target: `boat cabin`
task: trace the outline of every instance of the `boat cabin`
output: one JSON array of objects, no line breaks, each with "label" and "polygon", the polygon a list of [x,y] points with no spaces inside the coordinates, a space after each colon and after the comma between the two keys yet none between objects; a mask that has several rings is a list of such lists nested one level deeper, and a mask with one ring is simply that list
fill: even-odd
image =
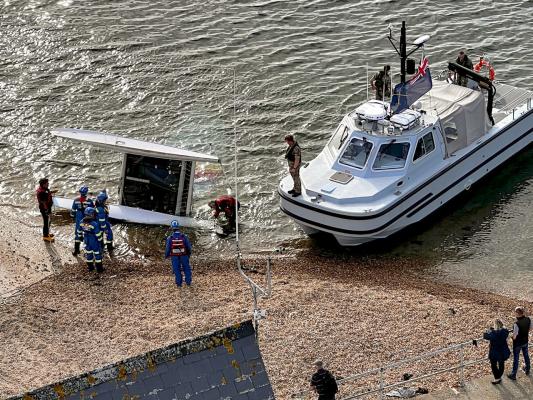
[{"label": "boat cabin", "polygon": [[[452,84],[436,81],[431,92],[425,95],[412,107],[389,117],[389,103],[377,100],[366,102],[344,117],[331,138],[326,147],[332,161],[332,169],[351,175],[360,177],[379,174],[395,174],[405,170],[408,166],[417,164],[431,153],[437,154],[440,160],[444,159],[466,147],[488,132],[491,127],[485,108],[483,93]],[[340,174],[330,180],[340,179]]]},{"label": "boat cabin", "polygon": [[[165,145],[97,132],[75,129],[52,129],[53,135],[107,150],[123,153],[122,170],[119,191],[118,206],[110,206],[110,217],[138,223],[167,223],[176,216],[185,217],[190,217],[192,209],[192,201],[195,166],[197,162],[218,162],[218,158],[214,156],[185,150]],[[187,225],[187,218],[178,219],[182,225]]]}]

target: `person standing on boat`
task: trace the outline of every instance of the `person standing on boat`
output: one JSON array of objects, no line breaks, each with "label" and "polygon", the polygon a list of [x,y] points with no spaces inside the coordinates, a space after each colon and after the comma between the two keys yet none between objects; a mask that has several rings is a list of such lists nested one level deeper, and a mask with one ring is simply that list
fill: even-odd
[{"label": "person standing on boat", "polygon": [[390,69],[390,65],[385,65],[383,69],[372,77],[371,82],[372,89],[375,91],[375,96],[376,100],[384,101],[384,97],[391,97],[391,78],[389,74]]},{"label": "person standing on boat", "polygon": [[296,197],[301,195],[301,182],[300,178],[301,156],[301,149],[299,145],[295,140],[293,135],[290,134],[285,136],[285,142],[287,143],[288,147],[286,151],[285,157],[288,161],[289,171],[294,183],[294,188],[287,192],[293,196],[291,197]]},{"label": "person standing on boat", "polygon": [[185,282],[187,286],[191,286],[192,280],[192,273],[189,261],[192,249],[189,239],[184,233],[180,232],[179,227],[180,226],[177,220],[172,220],[170,226],[173,231],[173,233],[167,237],[166,241],[165,258],[171,257],[172,267],[175,277],[175,282],[177,287],[182,287],[183,278],[182,277],[182,270],[185,277]]},{"label": "person standing on boat", "polygon": [[509,379],[516,380],[516,375],[518,371],[520,353],[523,352],[524,361],[525,365],[523,369],[526,375],[530,375],[530,360],[528,352],[529,332],[531,328],[531,322],[530,318],[525,316],[525,312],[523,307],[516,307],[515,312],[516,320],[513,326],[513,366],[512,371],[508,376]]},{"label": "person standing on boat", "polygon": [[101,274],[104,270],[102,260],[101,238],[103,233],[101,232],[99,223],[96,219],[96,209],[91,206],[84,209],[84,218],[80,222],[79,226],[83,236],[84,248],[88,270],[93,271],[96,265],[96,271]]},{"label": "person standing on boat", "polygon": [[105,190],[98,194],[95,203],[95,207],[100,228],[103,234],[102,237],[102,250],[106,246],[108,251],[112,253],[113,247],[113,234],[109,220],[109,209],[106,203],[108,196]]},{"label": "person standing on boat", "polygon": [[83,240],[83,233],[80,227],[80,224],[83,219],[85,215],[84,212],[87,207],[94,207],[94,202],[88,197],[89,188],[86,186],[81,186],[79,190],[80,196],[74,199],[71,210],[70,214],[75,220],[75,245],[74,250],[72,254],[75,256],[80,254],[80,247]]},{"label": "person standing on boat", "polygon": [[[473,64],[472,62],[465,52],[461,50],[458,55],[457,60],[456,58],[456,63],[462,66],[471,70],[473,70]],[[467,77],[459,72],[457,72],[456,81],[457,85],[467,87],[468,83],[468,77]]]},{"label": "person standing on boat", "polygon": [[509,335],[509,331],[505,329],[501,320],[496,318],[493,328],[492,326],[488,331],[484,333],[483,338],[489,341],[489,353],[488,357],[490,361],[492,372],[494,377],[493,384],[497,384],[501,383],[501,378],[504,372],[505,361],[510,357],[510,351],[507,343],[507,339]]},{"label": "person standing on boat", "polygon": [[236,228],[236,207],[240,210],[240,204],[233,196],[227,195],[218,196],[215,200],[209,202],[208,205],[213,211],[213,217],[218,218],[221,212],[224,212],[226,218],[228,222],[228,229],[234,231]]},{"label": "person standing on boat", "polygon": [[36,191],[36,195],[40,212],[42,216],[43,220],[43,240],[49,242],[54,242],[54,235],[49,232],[50,222],[50,216],[52,208],[53,202],[53,193],[57,192],[49,189],[49,181],[46,177],[39,180],[39,185]]}]

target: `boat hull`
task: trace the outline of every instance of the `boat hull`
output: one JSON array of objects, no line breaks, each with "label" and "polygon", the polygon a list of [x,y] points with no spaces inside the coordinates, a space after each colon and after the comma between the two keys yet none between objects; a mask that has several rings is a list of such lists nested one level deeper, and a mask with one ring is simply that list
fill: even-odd
[{"label": "boat hull", "polygon": [[333,235],[341,246],[356,246],[378,239],[386,238],[420,221],[437,210],[491,172],[529,145],[533,138],[533,110],[524,108],[524,112],[491,136],[479,141],[479,144],[438,173],[407,192],[398,194],[398,199],[385,209],[366,215],[352,215],[329,209],[325,209],[316,204],[304,193],[295,199],[286,192],[288,184],[282,180],[278,189],[281,200],[280,209],[290,217],[307,232],[321,231]]}]

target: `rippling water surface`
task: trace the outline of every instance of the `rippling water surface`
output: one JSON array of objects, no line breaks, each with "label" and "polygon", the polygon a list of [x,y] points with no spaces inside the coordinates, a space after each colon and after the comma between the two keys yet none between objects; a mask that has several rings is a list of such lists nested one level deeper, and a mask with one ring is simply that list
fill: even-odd
[{"label": "rippling water surface", "polygon": [[[302,1],[72,1],[3,1],[0,5],[0,111],[1,119],[0,142],[0,204],[21,206],[32,223],[37,223],[33,194],[37,179],[46,174],[62,195],[72,196],[83,182],[96,191],[107,186],[114,197],[120,176],[121,155],[79,146],[51,136],[50,128],[73,127],[103,131],[213,153],[221,158],[225,177],[219,165],[205,165],[197,172],[201,180],[195,191],[195,213],[203,219],[209,215],[205,202],[232,184],[234,119],[239,143],[238,181],[243,210],[243,251],[267,250],[282,242],[295,247],[315,246],[279,210],[275,186],[286,170],[283,157],[285,133],[295,133],[304,148],[304,159],[309,160],[317,154],[344,113],[366,97],[366,65],[373,71],[387,62],[397,66],[393,51],[385,37],[390,23],[398,33],[402,18],[407,21],[409,40],[427,32],[433,37],[425,48],[435,71],[464,48],[471,55],[487,53],[496,67],[497,79],[533,89],[531,32],[533,12],[532,1]],[[452,209],[396,246],[393,252],[431,259],[436,276],[532,298],[533,266],[527,255],[532,243],[532,150],[527,151],[490,178]],[[160,247],[165,229],[118,224],[119,255],[139,255]],[[190,232],[200,252],[230,251],[232,244],[206,231]],[[69,218],[57,216],[63,240],[71,240]]]}]

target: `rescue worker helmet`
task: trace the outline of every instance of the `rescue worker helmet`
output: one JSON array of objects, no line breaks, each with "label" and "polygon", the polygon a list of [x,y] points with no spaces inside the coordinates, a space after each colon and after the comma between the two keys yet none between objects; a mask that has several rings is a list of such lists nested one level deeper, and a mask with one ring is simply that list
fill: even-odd
[{"label": "rescue worker helmet", "polygon": [[209,201],[208,206],[211,208],[215,208],[216,204],[216,201],[212,200],[213,201]]},{"label": "rescue worker helmet", "polygon": [[170,227],[173,229],[178,229],[179,227],[180,226],[178,221],[177,220],[173,220],[172,222],[171,220]]},{"label": "rescue worker helmet", "polygon": [[79,193],[84,196],[88,194],[89,188],[86,186],[81,186],[79,190]]},{"label": "rescue worker helmet", "polygon": [[92,216],[96,214],[96,209],[92,207],[87,207],[86,209],[85,207],[84,214],[86,216]]},{"label": "rescue worker helmet", "polygon": [[97,201],[99,201],[101,203],[105,202],[108,198],[108,196],[106,192],[104,190],[97,195]]}]

